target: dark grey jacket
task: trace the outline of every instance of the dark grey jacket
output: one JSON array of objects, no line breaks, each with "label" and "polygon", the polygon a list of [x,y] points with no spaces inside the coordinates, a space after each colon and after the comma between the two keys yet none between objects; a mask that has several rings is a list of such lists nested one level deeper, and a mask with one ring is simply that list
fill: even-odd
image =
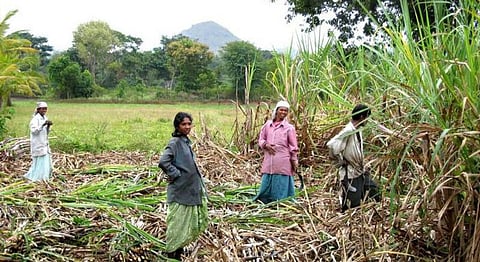
[{"label": "dark grey jacket", "polygon": [[167,203],[175,202],[184,205],[202,205],[202,188],[203,184],[201,175],[195,161],[195,156],[190,146],[190,140],[185,136],[181,137],[173,137],[169,142],[161,157],[158,165],[173,181],[168,184],[167,191]]}]

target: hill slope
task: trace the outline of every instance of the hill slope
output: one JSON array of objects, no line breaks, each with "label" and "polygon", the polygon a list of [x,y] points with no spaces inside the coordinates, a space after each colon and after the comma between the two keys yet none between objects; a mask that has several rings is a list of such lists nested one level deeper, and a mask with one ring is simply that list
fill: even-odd
[{"label": "hill slope", "polygon": [[182,31],[181,34],[209,46],[210,50],[216,53],[225,45],[230,42],[237,41],[241,41],[241,39],[232,34],[229,30],[212,21],[208,21],[193,25],[191,28]]}]

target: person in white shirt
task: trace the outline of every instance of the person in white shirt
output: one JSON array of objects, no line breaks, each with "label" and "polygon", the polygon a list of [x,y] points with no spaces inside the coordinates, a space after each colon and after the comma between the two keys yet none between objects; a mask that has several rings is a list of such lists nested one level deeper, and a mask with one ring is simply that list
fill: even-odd
[{"label": "person in white shirt", "polygon": [[352,112],[352,120],[345,126],[343,130],[334,137],[327,143],[331,156],[336,160],[336,164],[339,169],[339,177],[341,182],[342,188],[340,199],[341,203],[342,212],[346,210],[360,205],[361,201],[368,191],[368,196],[373,198],[379,202],[380,196],[376,183],[370,178],[369,173],[364,166],[363,139],[360,127],[364,125],[371,113],[370,109],[366,105],[360,104],[355,106]]},{"label": "person in white shirt", "polygon": [[32,159],[32,164],[29,170],[25,176],[28,179],[32,181],[48,181],[52,172],[52,168],[51,153],[49,145],[48,136],[52,122],[47,118],[46,113],[48,109],[47,103],[43,102],[38,102],[33,116],[29,124],[30,132],[30,151]]}]

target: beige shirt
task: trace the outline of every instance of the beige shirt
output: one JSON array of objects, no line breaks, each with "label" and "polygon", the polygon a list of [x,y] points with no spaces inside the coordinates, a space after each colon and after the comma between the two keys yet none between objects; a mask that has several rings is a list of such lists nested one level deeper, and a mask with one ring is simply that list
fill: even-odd
[{"label": "beige shirt", "polygon": [[344,179],[345,174],[347,173],[350,180],[359,176],[364,172],[363,155],[363,141],[361,132],[355,128],[355,127],[350,121],[340,133],[339,133],[329,141],[328,141],[327,145],[331,150],[334,156],[338,159],[340,167],[339,168],[340,180]]},{"label": "beige shirt", "polygon": [[29,125],[30,129],[30,144],[31,156],[34,157],[42,156],[48,154],[50,154],[50,150],[48,138],[48,127],[43,125],[47,119],[46,115],[42,117],[42,115],[38,113],[34,115]]}]

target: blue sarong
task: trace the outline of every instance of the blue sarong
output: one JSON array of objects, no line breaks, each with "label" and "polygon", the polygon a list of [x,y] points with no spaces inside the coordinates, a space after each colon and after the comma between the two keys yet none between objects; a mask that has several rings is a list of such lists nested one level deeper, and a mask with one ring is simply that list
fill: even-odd
[{"label": "blue sarong", "polygon": [[49,180],[52,170],[52,164],[50,154],[47,154],[43,156],[34,157],[32,158],[33,160],[32,164],[28,172],[24,177],[32,181],[45,181]]},{"label": "blue sarong", "polygon": [[275,201],[295,196],[295,190],[293,176],[284,175],[280,174],[263,174],[260,189],[258,193],[254,198],[253,201],[259,200],[266,204]]}]

